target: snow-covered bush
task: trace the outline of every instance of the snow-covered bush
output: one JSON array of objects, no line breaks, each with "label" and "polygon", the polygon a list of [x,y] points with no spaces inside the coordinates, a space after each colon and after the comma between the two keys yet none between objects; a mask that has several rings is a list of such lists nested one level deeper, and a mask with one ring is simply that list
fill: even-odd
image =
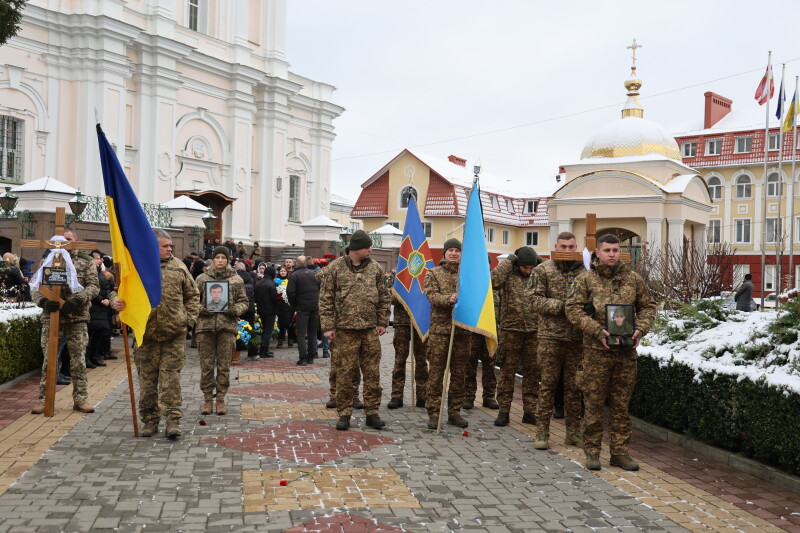
[{"label": "snow-covered bush", "polygon": [[0,308],[0,383],[4,383],[29,371],[41,367],[43,357],[40,345],[41,325],[39,317],[42,310],[35,306],[20,308],[15,304]]}]

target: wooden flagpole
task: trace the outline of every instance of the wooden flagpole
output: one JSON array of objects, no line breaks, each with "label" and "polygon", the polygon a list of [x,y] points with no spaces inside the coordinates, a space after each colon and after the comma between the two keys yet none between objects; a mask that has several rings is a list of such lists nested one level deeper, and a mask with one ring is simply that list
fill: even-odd
[{"label": "wooden flagpole", "polygon": [[[128,384],[132,415],[134,433],[134,437],[139,437],[138,420],[136,410],[136,404],[135,395],[132,377],[132,371],[130,349],[127,326],[120,318],[120,323],[123,336],[128,383]],[[121,279],[121,269],[119,263],[115,263],[115,270],[117,277],[117,286],[119,286]]]}]

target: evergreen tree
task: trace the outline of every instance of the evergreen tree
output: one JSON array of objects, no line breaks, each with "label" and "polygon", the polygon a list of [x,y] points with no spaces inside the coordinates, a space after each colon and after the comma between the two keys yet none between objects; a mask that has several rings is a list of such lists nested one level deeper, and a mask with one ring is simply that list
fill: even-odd
[{"label": "evergreen tree", "polygon": [[27,0],[0,0],[0,46],[4,45],[10,38],[16,36],[20,29],[19,23],[23,17],[22,12],[26,4]]}]

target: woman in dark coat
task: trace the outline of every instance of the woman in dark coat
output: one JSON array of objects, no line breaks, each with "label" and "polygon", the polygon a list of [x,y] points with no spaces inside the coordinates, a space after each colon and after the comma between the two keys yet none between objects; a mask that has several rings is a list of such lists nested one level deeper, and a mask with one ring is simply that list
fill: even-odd
[{"label": "woman in dark coat", "polygon": [[98,295],[92,300],[89,311],[90,317],[88,326],[89,340],[85,356],[87,368],[94,368],[98,366],[106,366],[100,357],[104,337],[111,334],[111,327],[109,319],[109,311],[110,307],[109,296],[113,289],[113,285],[107,279],[101,267],[102,263],[102,254],[95,250],[93,254],[95,260],[100,288]]},{"label": "woman in dark coat", "polygon": [[288,298],[286,295],[286,288],[288,284],[288,269],[284,266],[280,266],[278,270],[278,274],[275,280],[276,287],[278,287],[278,320],[279,334],[277,347],[282,347],[285,339],[290,347],[292,346],[292,337],[289,333],[292,323],[292,317],[294,313],[288,302]]},{"label": "woman in dark coat", "polygon": [[273,333],[277,312],[278,314],[278,296],[276,286],[274,281],[275,273],[275,269],[271,266],[266,268],[262,279],[256,284],[255,291],[255,300],[258,313],[261,319],[263,331],[262,336],[262,342],[259,354],[261,358],[270,358],[274,357],[273,352],[269,351],[271,337]]}]

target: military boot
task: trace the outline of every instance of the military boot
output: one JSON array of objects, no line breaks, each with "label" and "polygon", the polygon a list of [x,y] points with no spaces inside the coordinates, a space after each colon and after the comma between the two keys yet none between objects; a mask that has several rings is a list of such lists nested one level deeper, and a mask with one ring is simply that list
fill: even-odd
[{"label": "military boot", "polygon": [[221,416],[227,414],[227,410],[224,397],[220,396],[217,396],[216,401],[216,413]]},{"label": "military boot", "polygon": [[508,412],[499,412],[497,417],[493,424],[496,426],[506,426],[508,425],[510,421]]},{"label": "military boot", "polygon": [[345,431],[349,429],[350,425],[351,415],[341,415],[335,426],[337,430]]},{"label": "military boot", "polygon": [[43,401],[31,410],[32,415],[33,414],[43,414],[45,409],[45,405]]},{"label": "military boot", "polygon": [[622,468],[625,470],[630,471],[635,471],[639,470],[639,465],[627,454],[621,454],[619,455],[611,455],[609,465]]},{"label": "military boot", "polygon": [[180,427],[180,419],[171,419],[166,421],[166,429],[165,434],[167,438],[177,438],[183,436]]},{"label": "military boot", "polygon": [[573,446],[577,448],[583,448],[584,444],[584,440],[582,434],[576,431],[568,431],[565,437],[564,444],[567,446]]},{"label": "military boot", "polygon": [[416,401],[416,407],[420,408],[424,408],[426,404],[426,402],[425,398],[418,398]]},{"label": "military boot", "polygon": [[204,402],[203,406],[201,410],[201,414],[206,415],[210,415],[213,411],[213,400],[211,399],[205,399]]},{"label": "military boot", "polygon": [[548,432],[544,431],[537,431],[534,443],[534,448],[538,450],[545,450],[549,448],[549,436]]},{"label": "military boot", "polygon": [[150,437],[158,433],[159,420],[151,420],[146,422],[142,431],[141,434],[142,437]]},{"label": "military boot", "polygon": [[91,413],[95,412],[95,408],[88,403],[89,402],[83,401],[78,402],[74,402],[73,410],[78,411],[84,413]]},{"label": "military boot", "polygon": [[468,427],[468,422],[459,414],[455,414],[448,417],[448,423],[455,426],[460,428],[464,428]]},{"label": "military boot", "polygon": [[427,428],[432,430],[436,430],[438,426],[438,415],[430,415],[429,418],[427,425]]},{"label": "military boot", "polygon": [[392,398],[388,404],[387,407],[390,409],[397,409],[402,407],[403,403],[402,399],[398,398]]},{"label": "military boot", "polygon": [[335,409],[337,405],[336,402],[337,401],[333,398],[331,398],[325,405],[326,408],[331,409]]},{"label": "military boot", "polygon": [[586,458],[585,467],[589,470],[600,470],[601,466],[599,457],[599,453],[587,453]]},{"label": "military boot", "polygon": [[375,429],[382,429],[385,425],[385,421],[381,420],[378,414],[372,415],[367,415],[366,420],[366,425]]},{"label": "military boot", "polygon": [[363,409],[363,403],[357,398],[356,397],[353,401],[352,408],[355,409]]},{"label": "military boot", "polygon": [[499,409],[499,405],[497,401],[493,398],[483,399],[483,407],[495,410]]},{"label": "military boot", "polygon": [[474,399],[467,399],[463,402],[462,409],[469,410],[473,409],[474,405]]},{"label": "military boot", "polygon": [[531,412],[524,412],[522,419],[522,423],[534,425],[536,424],[535,414]]}]

